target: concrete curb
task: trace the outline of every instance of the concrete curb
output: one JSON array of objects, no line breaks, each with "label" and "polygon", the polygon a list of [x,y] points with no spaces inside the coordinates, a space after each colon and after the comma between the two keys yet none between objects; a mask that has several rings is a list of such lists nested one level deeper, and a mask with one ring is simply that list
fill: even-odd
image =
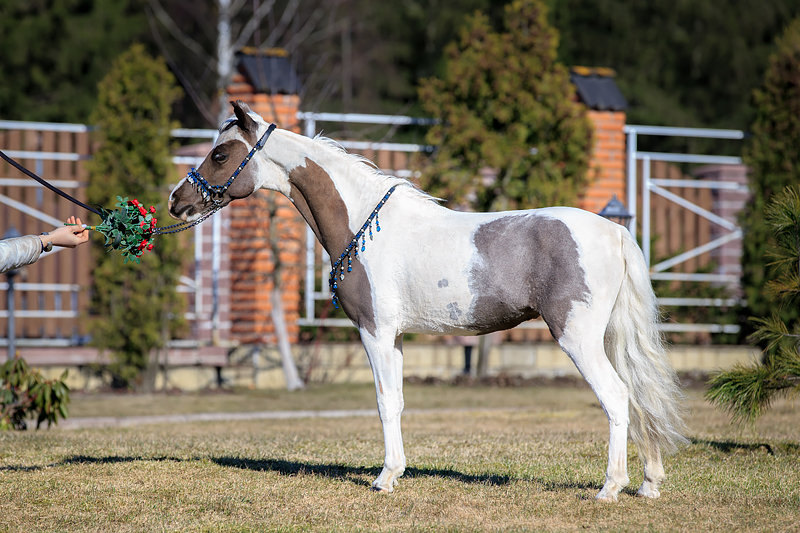
[{"label": "concrete curb", "polygon": [[[378,409],[356,409],[352,410],[306,410],[272,411],[225,413],[204,413],[115,417],[78,417],[60,421],[54,429],[72,430],[79,429],[110,428],[128,427],[153,424],[175,424],[195,422],[219,422],[261,420],[276,420],[314,418],[328,419],[333,418],[366,417],[370,416],[378,417]],[[521,411],[526,408],[452,408],[430,409],[406,409],[403,415],[465,413],[466,412],[484,413]]]}]

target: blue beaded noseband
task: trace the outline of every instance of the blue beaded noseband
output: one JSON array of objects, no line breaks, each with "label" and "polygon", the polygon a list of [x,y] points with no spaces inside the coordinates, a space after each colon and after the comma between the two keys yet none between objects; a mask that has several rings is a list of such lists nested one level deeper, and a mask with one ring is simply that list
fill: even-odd
[{"label": "blue beaded noseband", "polygon": [[[366,238],[366,232],[368,231],[370,240],[373,240],[372,223],[374,219],[377,233],[381,230],[378,218],[378,213],[398,185],[395,185],[390,188],[373,210],[361,228],[355,235],[339,258],[333,265],[329,278],[329,285],[332,298],[332,302],[335,308],[339,309],[337,292],[338,286],[337,279],[337,270],[339,281],[343,281],[345,276],[345,272],[352,272],[352,258],[358,259],[358,249],[359,239],[361,242],[360,251],[365,252]],[[345,258],[347,264],[345,268]]]},{"label": "blue beaded noseband", "polygon": [[187,176],[187,181],[193,185],[201,194],[204,202],[211,202],[216,206],[221,206],[224,194],[257,151],[261,150],[269,137],[276,127],[275,123],[270,125],[267,130],[253,147],[227,181],[221,185],[211,185],[193,166],[190,170]]}]

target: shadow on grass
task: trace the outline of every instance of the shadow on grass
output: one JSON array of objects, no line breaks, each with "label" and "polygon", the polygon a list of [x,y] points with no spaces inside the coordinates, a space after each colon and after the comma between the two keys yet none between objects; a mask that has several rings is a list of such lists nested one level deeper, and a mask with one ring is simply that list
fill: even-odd
[{"label": "shadow on grass", "polygon": [[43,470],[49,468],[79,464],[105,464],[128,463],[138,461],[158,462],[165,461],[181,462],[188,460],[180,458],[163,456],[154,456],[150,457],[138,456],[112,456],[96,457],[81,455],[76,455],[56,462],[45,465],[34,465],[26,466],[14,465],[0,466],[0,471],[11,471],[30,472]]},{"label": "shadow on grass", "polygon": [[800,453],[800,444],[787,442],[772,444],[764,442],[758,443],[748,443],[726,440],[722,441],[692,438],[690,440],[691,444],[705,446],[725,454],[747,453],[756,452],[765,453],[769,455],[775,455],[776,453],[795,454]]},{"label": "shadow on grass", "polygon": [[[317,464],[275,459],[254,460],[231,457],[217,457],[210,460],[221,466],[257,471],[270,471],[287,476],[310,474],[335,479],[345,480],[360,486],[371,487],[371,478],[376,478],[382,469],[378,467],[356,467],[338,464]],[[523,478],[497,474],[468,474],[452,469],[426,468],[418,468],[408,467],[402,478],[416,478],[435,477],[448,479],[467,484],[478,484],[492,486],[502,486]],[[600,485],[581,482],[557,482],[550,480],[531,478],[524,478],[524,480],[536,482],[549,491],[568,489],[600,489]]]},{"label": "shadow on grass", "polygon": [[[276,459],[246,459],[223,456],[208,459],[219,466],[254,471],[270,471],[286,476],[294,476],[308,474],[351,482],[358,486],[371,487],[371,480],[380,475],[381,467],[366,467],[337,464],[318,464]],[[601,485],[589,482],[571,481],[555,481],[547,479],[526,476],[521,478],[498,474],[468,474],[452,469],[410,467],[405,470],[404,478],[444,478],[467,484],[477,484],[491,486],[503,486],[515,481],[531,481],[540,485],[547,491],[574,490],[599,490]],[[0,466],[0,471],[21,472],[32,472],[64,466],[93,464],[104,465],[137,462],[182,462],[199,461],[206,458],[184,458],[165,456],[97,456],[75,455],[47,465],[14,465]]]}]

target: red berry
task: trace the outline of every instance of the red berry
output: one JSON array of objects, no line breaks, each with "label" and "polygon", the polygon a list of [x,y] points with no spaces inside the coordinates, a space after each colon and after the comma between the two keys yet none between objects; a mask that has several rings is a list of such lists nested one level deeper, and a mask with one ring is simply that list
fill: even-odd
[{"label": "red berry", "polygon": [[147,248],[148,250],[152,250],[154,246],[153,244],[149,244]]},{"label": "red berry", "polygon": [[150,213],[155,213],[156,211],[155,207],[153,206],[151,206],[150,209]]}]

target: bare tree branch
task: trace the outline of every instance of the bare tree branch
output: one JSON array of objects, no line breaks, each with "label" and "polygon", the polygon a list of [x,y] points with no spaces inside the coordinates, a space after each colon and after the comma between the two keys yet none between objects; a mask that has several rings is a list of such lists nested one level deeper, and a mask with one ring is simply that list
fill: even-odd
[{"label": "bare tree branch", "polygon": [[184,74],[184,70],[174,61],[156,26],[154,15],[151,10],[146,9],[147,19],[154,37],[162,54],[176,77],[205,120],[212,125],[216,125],[215,118],[208,110],[208,101],[202,95],[191,79]]},{"label": "bare tree branch", "polygon": [[275,0],[271,0],[267,2],[261,3],[246,24],[239,33],[239,35],[234,44],[234,48],[237,49],[241,48],[247,43],[261,23],[262,19],[270,12],[275,3]]},{"label": "bare tree branch", "polygon": [[300,0],[292,0],[286,7],[279,21],[270,31],[270,35],[274,35],[278,38],[283,35],[287,28],[294,18],[300,5]]},{"label": "bare tree branch", "polygon": [[196,41],[190,37],[184,32],[178,28],[171,16],[165,11],[158,0],[150,0],[149,3],[153,13],[158,20],[169,32],[176,41],[190,51],[200,58],[204,59],[208,59],[208,52]]}]

